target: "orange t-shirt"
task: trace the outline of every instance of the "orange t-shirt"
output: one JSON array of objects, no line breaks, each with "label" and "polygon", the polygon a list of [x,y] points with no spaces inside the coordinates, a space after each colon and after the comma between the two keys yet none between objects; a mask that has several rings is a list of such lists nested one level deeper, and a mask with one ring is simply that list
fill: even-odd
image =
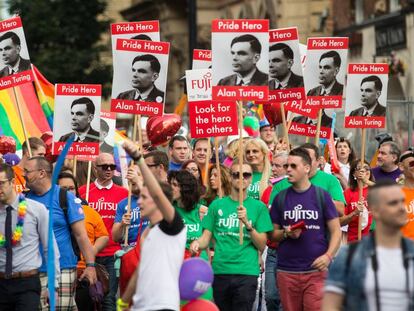
[{"label": "orange t-shirt", "polygon": [[26,182],[23,176],[23,170],[20,166],[16,165],[12,167],[14,171],[15,175],[15,189],[17,193],[22,193],[26,186]]},{"label": "orange t-shirt", "polygon": [[[96,240],[100,237],[104,236],[108,236],[108,232],[104,223],[101,217],[98,212],[97,212],[92,208],[87,205],[83,205],[83,209],[85,218],[84,220],[87,233],[90,242],[93,246]],[[82,259],[78,263],[78,269],[85,269],[86,265],[82,254]]]},{"label": "orange t-shirt", "polygon": [[405,206],[407,211],[408,221],[406,225],[401,229],[404,236],[411,239],[414,239],[414,189],[411,189],[404,187],[401,189],[404,191],[405,195]]}]

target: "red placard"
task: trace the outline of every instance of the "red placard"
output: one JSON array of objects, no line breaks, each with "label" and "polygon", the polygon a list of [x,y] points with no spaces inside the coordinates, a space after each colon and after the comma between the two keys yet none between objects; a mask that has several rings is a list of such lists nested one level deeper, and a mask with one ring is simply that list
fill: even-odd
[{"label": "red placard", "polygon": [[156,54],[167,54],[168,56],[169,51],[170,43],[166,42],[158,42],[141,40],[129,39],[117,39],[116,44],[116,49],[118,50],[129,51],[149,53]]},{"label": "red placard", "polygon": [[111,24],[111,34],[114,35],[122,34],[141,33],[155,32],[159,32],[159,21],[157,20],[152,20],[152,21],[130,22],[124,22]]},{"label": "red placard", "polygon": [[306,108],[316,109],[323,108],[341,108],[342,106],[342,95],[338,95],[340,96],[308,96],[307,100],[303,103],[305,103],[304,106]]},{"label": "red placard", "polygon": [[389,68],[388,64],[379,64],[375,63],[369,64],[349,64],[348,68],[347,91],[344,124],[345,128],[384,128],[386,119],[388,74]]},{"label": "red placard", "polygon": [[101,89],[102,89],[101,85],[89,84],[56,84],[56,95],[66,95],[93,96],[101,96]]},{"label": "red placard", "polygon": [[284,106],[285,110],[293,112],[310,118],[313,119],[317,118],[318,114],[318,109],[304,108],[304,101],[302,101],[292,100],[294,101],[286,102]]},{"label": "red placard", "polygon": [[272,102],[279,102],[290,101],[294,100],[299,101],[303,99],[305,99],[305,91],[303,87],[298,87],[300,88],[291,88],[275,90],[269,90],[269,101]]},{"label": "red placard", "polygon": [[286,28],[271,30],[269,31],[269,35],[270,37],[269,42],[273,43],[274,42],[282,42],[292,40],[298,40],[298,31],[296,27],[292,27],[290,28]]},{"label": "red placard", "polygon": [[[316,125],[301,124],[301,123],[292,122],[290,127],[288,131],[289,134],[293,134],[302,136],[315,137],[316,135]],[[320,138],[324,138],[328,139],[330,135],[331,131],[331,128],[321,127],[320,132]]]},{"label": "red placard", "polygon": [[6,32],[6,31],[21,27],[22,27],[21,17],[14,17],[0,22],[0,32]]},{"label": "red placard", "polygon": [[345,37],[340,38],[338,37],[326,37],[322,38],[309,38],[308,40],[307,49],[310,50],[329,50],[348,49],[348,46],[349,38]]},{"label": "red placard", "polygon": [[27,83],[33,81],[33,75],[32,70],[28,70],[21,72],[13,74],[14,75],[4,77],[0,79],[0,90],[16,86]]},{"label": "red placard", "polygon": [[212,93],[213,99],[218,100],[230,100],[228,101],[243,100],[266,101],[268,98],[268,86],[212,86]]},{"label": "red placard", "polygon": [[268,32],[269,28],[269,20],[247,19],[234,19],[229,20],[223,19],[217,19],[212,21],[212,32],[250,32],[248,33],[257,32]]},{"label": "red placard", "polygon": [[136,114],[150,116],[161,116],[163,113],[163,103],[139,101],[133,100],[115,99],[111,99],[111,111],[118,112]]},{"label": "red placard", "polygon": [[193,62],[194,60],[207,61],[211,61],[211,50],[195,49],[193,51]]},{"label": "red placard", "polygon": [[[69,150],[68,155],[90,156],[95,155],[99,155],[99,143],[92,143],[94,142],[88,143],[84,142],[78,143],[80,142],[74,142],[71,146]],[[61,153],[63,149],[66,142],[54,142],[53,149],[53,154],[57,154]]]},{"label": "red placard", "polygon": [[195,138],[199,138],[223,136],[235,135],[238,133],[237,112],[237,106],[236,102],[228,101],[200,101],[198,102],[190,102],[188,108],[188,112],[190,124],[191,137]]}]

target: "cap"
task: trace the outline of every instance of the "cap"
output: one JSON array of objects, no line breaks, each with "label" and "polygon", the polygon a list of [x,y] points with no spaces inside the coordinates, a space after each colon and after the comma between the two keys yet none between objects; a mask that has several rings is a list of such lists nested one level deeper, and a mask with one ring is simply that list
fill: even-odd
[{"label": "cap", "polygon": [[268,118],[263,118],[265,119],[260,120],[259,124],[260,128],[261,129],[268,126],[271,126],[267,119]]},{"label": "cap", "polygon": [[6,163],[11,166],[17,165],[20,161],[19,155],[18,157],[15,153],[8,153],[4,155],[3,154],[3,158],[5,162]]},{"label": "cap", "polygon": [[[232,135],[227,137],[227,146],[229,145],[234,141],[238,139],[239,139],[239,135]],[[248,133],[243,128],[242,133],[242,137],[245,138],[250,137]]]}]

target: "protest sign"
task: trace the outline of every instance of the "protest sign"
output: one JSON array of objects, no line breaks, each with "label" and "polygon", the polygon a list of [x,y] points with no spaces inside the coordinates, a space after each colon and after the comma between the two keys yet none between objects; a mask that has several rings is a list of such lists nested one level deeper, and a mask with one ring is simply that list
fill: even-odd
[{"label": "protest sign", "polygon": [[117,39],[116,47],[113,51],[114,71],[113,84],[111,102],[111,111],[151,116],[159,116],[163,114],[163,104],[165,99],[165,95],[168,67],[168,60],[170,44],[166,42],[156,42],[139,40],[123,39]]},{"label": "protest sign", "polygon": [[154,41],[160,41],[159,24],[159,20],[153,20],[151,21],[129,22],[125,22],[115,23],[111,24],[111,33],[112,51],[116,50],[116,43],[117,39],[132,39]]},{"label": "protest sign", "polygon": [[189,102],[188,111],[191,135],[192,138],[200,138],[222,136],[237,135],[238,131],[237,114],[237,106],[235,102],[227,101],[199,101],[197,102]]},{"label": "protest sign", "polygon": [[305,93],[302,70],[297,27],[289,28],[271,30],[269,32],[270,39],[269,50],[269,101],[284,102],[294,100],[305,100]]},{"label": "protest sign", "polygon": [[249,20],[213,20],[212,25],[212,67],[213,71],[212,82],[213,86],[212,93],[213,100],[268,100],[268,77],[269,67],[268,60],[269,36],[268,32],[269,24],[269,20]]},{"label": "protest sign", "polygon": [[385,128],[387,98],[388,72],[389,68],[388,64],[349,64],[348,70],[346,98],[345,115],[345,128]]},{"label": "protest sign", "polygon": [[318,109],[306,108],[304,106],[305,101],[303,100],[292,100],[294,101],[285,102],[284,108],[286,111],[290,111],[312,119],[317,119]]},{"label": "protest sign", "polygon": [[65,143],[71,136],[75,136],[74,142],[70,148],[68,155],[90,156],[99,154],[100,131],[101,90],[101,85],[85,84],[56,84],[55,89],[55,104],[53,134],[54,138],[53,149],[53,154],[59,154],[63,149]]},{"label": "protest sign", "polygon": [[197,101],[211,100],[211,75],[212,77],[211,69],[199,69],[197,70],[186,70],[186,81],[188,102]]},{"label": "protest sign", "polygon": [[[310,137],[315,137],[316,135],[317,127],[314,122],[316,121],[314,119],[312,123],[307,124],[301,122],[301,120],[307,117],[301,116],[298,116],[294,117],[288,130],[288,133],[298,135]],[[328,139],[330,135],[331,131],[331,128],[327,127],[321,127],[320,130],[320,136],[318,137]]]},{"label": "protest sign", "polygon": [[309,38],[307,45],[307,53],[305,63],[304,76],[305,88],[307,96],[305,107],[322,109],[327,108],[341,108],[343,91],[345,80],[347,58],[348,46],[348,38],[340,38],[329,37],[325,38]]},{"label": "protest sign", "polygon": [[33,77],[29,55],[22,24],[20,17],[15,17],[0,22],[0,51],[1,55],[0,74],[0,89],[4,89],[12,87],[32,81]]},{"label": "protest sign", "polygon": [[192,67],[193,71],[195,69],[206,69],[211,68],[212,63],[211,62],[211,50],[194,49],[193,52]]}]

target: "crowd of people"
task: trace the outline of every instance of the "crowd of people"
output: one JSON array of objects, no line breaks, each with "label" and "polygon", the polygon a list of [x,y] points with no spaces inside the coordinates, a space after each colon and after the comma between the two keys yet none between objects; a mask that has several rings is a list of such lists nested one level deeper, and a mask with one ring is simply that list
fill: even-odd
[{"label": "crowd of people", "polygon": [[[82,173],[86,166],[68,159],[60,171],[56,186],[52,179],[54,165],[47,156],[44,141],[32,136],[23,145],[21,160],[11,163],[6,156],[0,166],[0,310],[50,310],[47,271],[49,241],[54,243],[55,286],[57,310],[180,310],[180,295],[178,281],[181,265],[186,258],[199,257],[211,263],[214,274],[212,288],[201,297],[213,301],[222,311],[283,310],[414,310],[414,153],[413,149],[403,150],[390,139],[380,141],[375,164],[359,158],[350,141],[339,137],[335,145],[338,163],[330,163],[319,146],[309,143],[291,146],[278,139],[274,127],[264,123],[257,138],[243,134],[243,140],[230,136],[216,153],[212,142],[206,138],[190,140],[177,134],[162,148],[139,148],[134,142],[126,141],[123,146],[132,159],[126,175],[129,187],[122,187],[123,181],[116,173],[116,162],[112,153],[100,153],[93,163],[93,179],[88,186]],[[53,214],[53,241],[48,240],[49,209]],[[238,152],[241,142],[243,153],[241,158]]]}]

